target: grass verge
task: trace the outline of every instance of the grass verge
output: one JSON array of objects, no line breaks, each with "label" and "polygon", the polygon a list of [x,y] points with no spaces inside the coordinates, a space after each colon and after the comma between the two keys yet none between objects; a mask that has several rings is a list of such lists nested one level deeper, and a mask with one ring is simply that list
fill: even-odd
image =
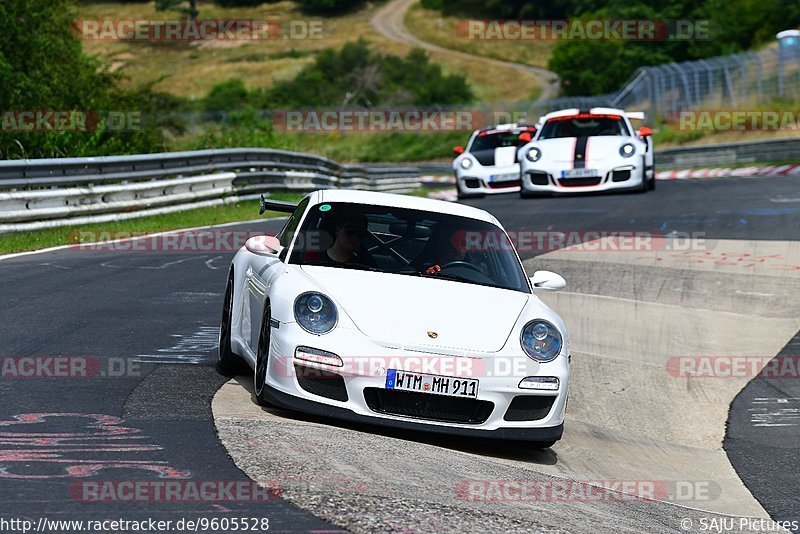
[{"label": "grass verge", "polygon": [[[257,200],[189,210],[161,215],[103,223],[59,227],[32,231],[16,232],[0,234],[0,254],[5,254],[29,251],[58,246],[79,243],[80,232],[90,232],[98,234],[105,232],[127,232],[139,234],[148,234],[184,228],[201,227],[240,221],[258,219],[259,204]],[[270,197],[278,200],[299,201],[305,194],[293,192],[289,193],[274,193]],[[262,217],[277,217],[281,214],[269,212]]]}]

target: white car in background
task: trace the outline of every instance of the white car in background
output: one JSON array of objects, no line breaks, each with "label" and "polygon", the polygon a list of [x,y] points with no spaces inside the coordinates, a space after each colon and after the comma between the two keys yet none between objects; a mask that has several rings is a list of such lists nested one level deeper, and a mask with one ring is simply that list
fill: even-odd
[{"label": "white car in background", "polygon": [[486,194],[515,192],[519,191],[520,181],[520,168],[517,156],[518,149],[533,138],[537,127],[514,124],[501,124],[488,128],[480,129],[473,132],[465,149],[461,146],[457,146],[454,151],[456,157],[453,164],[458,194],[458,198],[480,197]]},{"label": "white car in background", "polygon": [[218,368],[225,375],[238,374],[244,363],[253,369],[256,402],[324,416],[379,425],[467,436],[531,441],[532,447],[548,447],[561,438],[569,380],[568,336],[563,320],[537,297],[534,291],[563,289],[565,282],[559,275],[540,270],[529,280],[514,248],[499,222],[490,213],[461,204],[391,194],[328,189],[309,194],[296,206],[262,200],[262,208],[293,212],[278,236],[253,236],[234,257],[229,273],[221,323]]},{"label": "white car in background", "polygon": [[521,183],[520,195],[524,197],[556,193],[579,193],[615,190],[633,190],[644,192],[655,188],[652,131],[646,127],[634,130],[630,119],[644,120],[644,112],[627,113],[622,110],[610,108],[593,108],[588,110],[566,109],[547,114],[540,119],[540,126],[533,140],[520,149]]}]

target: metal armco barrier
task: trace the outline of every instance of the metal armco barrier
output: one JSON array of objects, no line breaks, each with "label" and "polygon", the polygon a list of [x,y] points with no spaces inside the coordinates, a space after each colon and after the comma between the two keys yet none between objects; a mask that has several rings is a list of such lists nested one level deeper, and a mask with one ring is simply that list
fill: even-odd
[{"label": "metal armco barrier", "polygon": [[671,168],[758,163],[764,163],[787,162],[791,161],[800,162],[800,137],[792,138],[757,141],[742,143],[729,143],[657,150],[655,154],[655,165],[659,170]]},{"label": "metal armco barrier", "polygon": [[222,149],[201,151],[106,157],[0,161],[0,231],[14,231],[16,223],[22,223],[19,229],[34,229],[40,220],[43,228],[69,224],[77,217],[86,222],[86,217],[115,213],[128,215],[140,211],[151,213],[153,208],[170,207],[174,210],[184,206],[188,209],[208,200],[230,197],[241,197],[276,189],[292,189],[302,191],[324,188],[342,188],[401,192],[420,187],[419,168],[395,165],[342,165],[320,156],[269,149]]},{"label": "metal armco barrier", "polygon": [[[423,183],[438,183],[430,175],[452,175],[450,163],[421,163],[413,166],[385,164],[363,165],[342,165],[323,157],[307,154],[267,149],[222,149],[214,150],[106,157],[0,161],[0,232],[73,224],[78,216],[84,225],[94,217],[100,222],[115,214],[127,217],[198,207],[213,201],[250,197],[269,190],[284,189],[307,191],[323,188],[341,188],[400,192],[418,188]],[[800,159],[800,137],[794,138],[656,150],[655,164],[658,170],[685,167],[790,161]]]}]

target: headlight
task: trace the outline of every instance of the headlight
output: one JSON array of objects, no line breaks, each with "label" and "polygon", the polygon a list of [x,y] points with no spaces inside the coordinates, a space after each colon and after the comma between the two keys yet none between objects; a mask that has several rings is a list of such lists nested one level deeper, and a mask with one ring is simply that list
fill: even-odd
[{"label": "headlight", "polygon": [[473,165],[473,161],[469,158],[465,158],[461,160],[460,165],[462,169],[466,170],[470,169]]},{"label": "headlight", "polygon": [[562,347],[562,336],[556,327],[548,321],[542,320],[535,320],[528,323],[523,329],[521,335],[521,345],[523,349],[529,357],[536,361],[543,362],[548,362],[556,358],[560,352]]},{"label": "headlight", "polygon": [[532,147],[527,151],[526,156],[527,159],[532,162],[536,162],[540,160],[542,156],[542,153],[540,149],[536,147]]},{"label": "headlight", "polygon": [[626,158],[633,156],[635,152],[635,148],[633,144],[629,143],[626,143],[619,148],[620,155]]},{"label": "headlight", "polygon": [[336,308],[332,301],[327,297],[319,293],[310,292],[301,295],[295,300],[294,311],[295,317],[298,323],[302,328],[310,333],[317,334],[325,334],[331,331],[337,324],[338,316]]}]

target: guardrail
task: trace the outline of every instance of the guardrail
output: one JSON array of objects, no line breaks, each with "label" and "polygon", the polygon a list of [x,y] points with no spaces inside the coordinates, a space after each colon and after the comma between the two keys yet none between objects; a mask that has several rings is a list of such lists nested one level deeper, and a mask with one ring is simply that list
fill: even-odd
[{"label": "guardrail", "polygon": [[703,166],[726,165],[757,163],[771,163],[789,161],[800,161],[800,137],[791,138],[755,141],[744,143],[730,143],[661,149],[655,152],[655,164],[657,169]]},{"label": "guardrail", "polygon": [[[5,232],[137,217],[255,198],[261,193],[277,189],[308,191],[321,188],[342,188],[400,192],[420,187],[426,176],[452,175],[450,163],[421,163],[415,166],[383,164],[367,165],[342,165],[321,156],[270,149],[222,149],[214,150],[106,157],[0,161],[0,232]],[[797,159],[800,155],[800,137],[794,138],[656,150],[656,164],[658,170],[684,167],[776,162]],[[432,184],[443,181],[427,178]]]},{"label": "guardrail", "polygon": [[312,190],[322,188],[342,188],[401,192],[420,187],[420,171],[417,167],[380,165],[342,165],[321,156],[269,149],[224,149],[201,151],[106,157],[0,161],[0,231],[12,231],[148,215],[250,198],[264,192],[277,189]]}]

